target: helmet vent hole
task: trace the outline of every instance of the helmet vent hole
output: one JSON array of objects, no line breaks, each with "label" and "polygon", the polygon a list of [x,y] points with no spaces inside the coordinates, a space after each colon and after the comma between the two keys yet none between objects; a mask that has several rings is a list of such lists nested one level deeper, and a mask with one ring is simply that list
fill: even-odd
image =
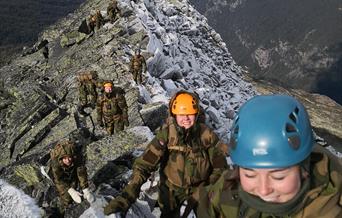
[{"label": "helmet vent hole", "polygon": [[296,136],[292,136],[288,137],[288,141],[290,145],[294,150],[298,150],[300,146],[300,140],[299,136],[295,135]]},{"label": "helmet vent hole", "polygon": [[298,116],[299,110],[299,108],[297,106],[294,111]]},{"label": "helmet vent hole", "polygon": [[234,133],[233,131],[234,135],[237,135],[239,131],[239,126],[236,126],[234,129]]},{"label": "helmet vent hole", "polygon": [[297,119],[295,115],[293,114],[295,113],[291,113],[289,116],[290,119],[295,123],[297,123]]},{"label": "helmet vent hole", "polygon": [[286,126],[286,132],[288,133],[297,132],[297,129],[291,124],[287,123]]}]

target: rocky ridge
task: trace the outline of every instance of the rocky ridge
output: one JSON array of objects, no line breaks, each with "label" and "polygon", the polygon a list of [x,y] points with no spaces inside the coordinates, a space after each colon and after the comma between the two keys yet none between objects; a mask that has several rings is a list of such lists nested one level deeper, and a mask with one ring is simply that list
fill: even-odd
[{"label": "rocky ridge", "polygon": [[[42,210],[43,216],[47,216],[56,203],[56,194],[39,172],[39,167],[45,163],[49,151],[59,139],[68,138],[81,147],[86,154],[88,173],[92,183],[92,188],[101,202],[114,196],[125,180],[121,173],[128,171],[130,165],[117,167],[116,163],[126,162],[125,158],[130,160],[137,155],[131,152],[144,147],[151,139],[157,126],[161,124],[167,113],[167,100],[177,89],[186,89],[198,92],[207,116],[206,122],[227,142],[233,116],[241,104],[257,92],[250,82],[244,81],[241,69],[234,61],[221,38],[207,23],[206,19],[184,1],[140,1],[136,3],[126,0],[118,1],[123,15],[113,24],[108,23],[92,35],[87,35],[78,31],[84,19],[97,8],[104,13],[109,1],[89,0],[76,11],[41,33],[41,38],[49,41],[50,56],[47,63],[39,52],[12,60],[10,64],[0,68],[1,80],[0,88],[1,108],[0,120],[1,128],[0,147],[3,151],[0,155],[0,176],[10,183],[23,190],[35,199]],[[76,110],[77,100],[77,89],[76,74],[84,70],[96,70],[102,79],[113,79],[116,85],[125,89],[129,112],[130,127],[121,134],[107,136],[104,130],[93,126],[94,111],[87,117],[79,115]],[[143,85],[137,86],[128,72],[129,59],[136,48],[141,48],[147,60],[148,70]],[[69,209],[66,217],[80,216],[89,205],[85,202]]]}]

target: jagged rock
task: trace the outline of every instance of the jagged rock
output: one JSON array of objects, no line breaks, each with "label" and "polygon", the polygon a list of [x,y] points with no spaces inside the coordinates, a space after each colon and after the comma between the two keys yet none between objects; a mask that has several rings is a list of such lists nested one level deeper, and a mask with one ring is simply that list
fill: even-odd
[{"label": "jagged rock", "polygon": [[40,172],[39,171],[38,167],[34,164],[22,164],[24,165],[15,166],[15,168],[14,170],[16,175],[22,178],[26,181],[27,185],[30,186],[38,184],[41,180],[42,179],[38,172]]},{"label": "jagged rock", "polygon": [[131,16],[134,12],[133,13],[133,8],[131,6],[130,1],[126,0],[122,0],[124,1],[118,1],[118,6],[120,10],[120,15],[123,17],[127,17]]},{"label": "jagged rock", "polygon": [[74,31],[66,34],[61,37],[60,45],[63,47],[71,46],[75,44],[76,43],[78,44],[82,42],[87,36],[87,34],[76,31]]},{"label": "jagged rock", "polygon": [[146,136],[143,137],[134,133],[125,131],[119,133],[112,136],[107,136],[99,141],[94,142],[88,145],[86,149],[87,161],[87,167],[90,178],[94,176],[96,172],[106,165],[108,161],[111,161],[126,153],[132,152],[135,148],[143,148],[148,141],[150,137]]},{"label": "jagged rock", "polygon": [[[90,0],[83,4],[81,8],[44,31],[41,35],[48,39],[51,53],[48,62],[43,63],[37,53],[32,54],[12,60],[11,64],[0,68],[1,79],[3,83],[2,90],[12,96],[9,104],[1,110],[0,128],[6,140],[0,144],[0,176],[36,198],[39,206],[48,205],[45,209],[46,213],[57,205],[56,194],[45,179],[36,183],[36,175],[32,181],[27,179],[34,169],[46,163],[49,151],[59,140],[67,138],[75,142],[85,154],[91,187],[99,198],[103,197],[107,200],[115,195],[127,181],[131,172],[131,162],[138,155],[131,151],[141,151],[153,137],[152,132],[164,117],[170,96],[178,89],[185,89],[198,92],[202,105],[207,112],[207,122],[224,141],[228,141],[229,128],[232,124],[232,117],[242,103],[257,93],[252,85],[241,78],[241,68],[237,66],[226,48],[221,48],[211,35],[215,34],[202,16],[194,10],[184,1],[140,1],[136,3],[126,0],[119,1],[119,7],[128,11],[111,25],[107,24],[78,44],[76,39],[79,35],[76,31],[85,17],[89,17],[89,12],[96,8],[103,9],[107,7],[108,1]],[[78,103],[78,90],[77,73],[86,70],[97,70],[100,79],[113,81],[125,91],[130,125],[122,132],[110,136],[96,124],[96,111],[87,107],[88,116],[81,116],[76,110]],[[144,84],[136,84],[128,70],[131,56],[139,46],[142,50],[147,62],[148,71],[144,75]],[[78,217],[89,205],[84,202],[80,205],[72,205],[66,215]],[[173,17],[166,16],[163,11],[172,8]],[[107,192],[102,190],[107,184],[113,188]],[[65,38],[64,48],[60,44],[63,34]],[[192,30],[197,30],[196,34],[185,34]],[[23,166],[27,167],[28,172],[24,175]],[[10,152],[14,158],[8,159]],[[61,117],[61,110],[66,113]]]},{"label": "jagged rock", "polygon": [[162,125],[162,124],[167,117],[168,113],[168,107],[163,103],[155,102],[157,103],[147,104],[143,106],[143,107],[140,111],[141,116],[146,126],[147,126],[153,131]]},{"label": "jagged rock", "polygon": [[161,79],[170,79],[174,80],[181,79],[182,77],[181,71],[180,73],[181,67],[178,65],[177,64],[174,68],[170,68],[163,72],[160,76]]},{"label": "jagged rock", "polygon": [[216,123],[219,123],[220,114],[219,113],[214,107],[210,106],[209,107],[205,109],[206,113],[208,113],[209,117]]},{"label": "jagged rock", "polygon": [[178,88],[173,80],[169,79],[164,79],[166,80],[162,80],[162,84],[163,88],[167,91],[169,95],[172,95]]}]

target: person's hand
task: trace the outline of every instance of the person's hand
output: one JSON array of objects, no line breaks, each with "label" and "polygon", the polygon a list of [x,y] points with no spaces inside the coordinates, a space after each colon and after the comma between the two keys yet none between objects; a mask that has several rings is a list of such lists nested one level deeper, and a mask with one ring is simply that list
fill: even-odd
[{"label": "person's hand", "polygon": [[91,192],[90,191],[87,187],[86,189],[83,189],[84,197],[89,203],[91,203],[95,201],[95,197],[93,193]]},{"label": "person's hand", "polygon": [[124,213],[128,210],[129,206],[128,201],[124,198],[120,196],[116,197],[118,198],[112,199],[109,203],[109,204],[104,207],[104,213],[105,215],[109,215],[115,213]]},{"label": "person's hand", "polygon": [[73,200],[77,203],[81,203],[82,199],[81,198],[82,194],[74,189],[75,188],[69,188],[68,191],[69,194]]}]

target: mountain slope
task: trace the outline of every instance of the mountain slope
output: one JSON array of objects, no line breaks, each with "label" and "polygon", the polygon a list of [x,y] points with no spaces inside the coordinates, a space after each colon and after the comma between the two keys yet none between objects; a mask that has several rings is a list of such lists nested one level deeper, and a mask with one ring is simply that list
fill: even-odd
[{"label": "mountain slope", "polygon": [[[153,132],[165,119],[167,112],[167,103],[171,95],[178,89],[194,90],[199,96],[206,114],[206,123],[227,142],[233,117],[241,104],[257,93],[251,83],[244,80],[242,71],[234,61],[221,38],[207,23],[205,18],[185,2],[177,1],[141,1],[137,3],[127,0],[119,0],[119,7],[122,11],[122,16],[113,24],[107,23],[92,35],[86,35],[77,31],[84,19],[97,8],[104,13],[109,1],[97,0],[89,0],[73,13],[46,29],[40,36],[49,41],[49,59],[46,63],[42,54],[38,52],[14,59],[7,65],[0,68],[1,79],[0,88],[1,107],[0,132],[5,137],[0,138],[0,176],[36,199],[38,204],[44,211],[46,216],[57,204],[56,194],[49,184],[40,174],[40,166],[45,165],[48,158],[48,153],[58,140],[66,138],[71,140],[84,151],[87,161],[88,174],[91,179],[91,189],[95,191],[101,208],[105,201],[116,195],[129,176],[130,161],[138,155],[135,151],[143,149],[153,136]],[[108,136],[104,129],[93,125],[95,111],[89,110],[91,116],[82,116],[77,112],[78,94],[77,74],[85,70],[96,70],[102,79],[111,79],[126,91],[130,127],[122,133]],[[136,48],[140,48],[147,60],[148,72],[144,76],[145,84],[137,86],[128,70],[129,60]],[[69,208],[65,217],[79,217],[89,206],[86,202]]]},{"label": "mountain slope", "polygon": [[9,1],[5,0],[0,0],[0,20],[2,20],[0,26],[1,30],[0,37],[0,67],[11,59],[12,55],[21,52],[23,47],[31,45],[36,41],[40,32],[45,28],[79,7],[80,4],[86,0],[46,0],[42,1],[32,0],[27,0],[23,1],[19,0],[13,0]]},{"label": "mountain slope", "polygon": [[209,23],[220,33],[239,65],[246,66],[254,78],[263,79],[288,87],[298,88],[308,91],[327,95],[342,104],[342,66],[341,62],[342,52],[342,8],[341,1],[336,0],[322,1],[318,0],[290,1],[274,1],[264,0],[260,1],[234,0],[222,1],[216,0],[208,1],[191,1],[208,19]]}]

